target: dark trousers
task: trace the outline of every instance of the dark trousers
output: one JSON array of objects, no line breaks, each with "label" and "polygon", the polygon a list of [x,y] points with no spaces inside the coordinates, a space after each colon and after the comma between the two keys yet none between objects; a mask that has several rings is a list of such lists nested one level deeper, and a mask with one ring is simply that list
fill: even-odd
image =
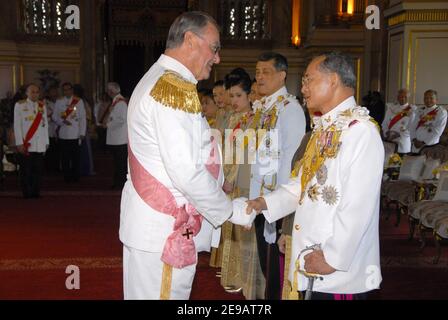
[{"label": "dark trousers", "polygon": [[97,126],[96,128],[97,136],[98,136],[97,141],[97,147],[99,150],[106,151],[106,143],[107,133],[107,129],[102,127]]},{"label": "dark trousers", "polygon": [[114,169],[113,184],[113,189],[122,189],[127,179],[127,171],[128,148],[127,144],[123,145],[109,145],[113,158]]},{"label": "dark trousers", "polygon": [[255,227],[258,251],[261,268],[266,281],[265,299],[270,300],[277,300],[281,299],[280,272],[280,268],[279,249],[277,244],[268,244],[264,237],[264,231],[265,219],[263,215],[258,215],[254,221]]},{"label": "dark trousers", "polygon": [[[341,294],[335,294],[316,292],[312,292],[311,300],[367,300],[368,294],[369,293],[351,294],[353,295]],[[302,296],[305,297],[305,292],[301,292]]]},{"label": "dark trousers", "polygon": [[78,139],[73,140],[69,140],[59,139],[61,154],[61,160],[64,179],[67,182],[75,182],[79,181],[80,173],[80,148]]},{"label": "dark trousers", "polygon": [[19,169],[20,181],[21,187],[24,198],[35,198],[40,196],[40,192],[41,180],[43,168],[43,160],[44,158],[43,153],[31,153],[28,155],[24,155],[20,154],[19,157],[20,171]]},{"label": "dark trousers", "polygon": [[47,172],[59,172],[60,170],[60,153],[59,140],[56,138],[50,138],[50,144],[48,149],[45,155],[45,160],[46,168]]}]

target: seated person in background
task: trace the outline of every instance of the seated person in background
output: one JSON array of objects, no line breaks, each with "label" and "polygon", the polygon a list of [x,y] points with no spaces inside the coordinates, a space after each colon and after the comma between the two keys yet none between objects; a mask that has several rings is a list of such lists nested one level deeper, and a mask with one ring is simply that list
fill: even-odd
[{"label": "seated person in background", "polygon": [[447,111],[442,107],[437,105],[437,91],[429,89],[424,93],[424,107],[417,111],[417,113],[413,128],[411,132],[412,146],[412,152],[417,153],[425,146],[430,146],[438,143],[447,123]]},{"label": "seated person in background", "polygon": [[386,114],[382,124],[382,128],[385,141],[393,142],[398,145],[398,153],[402,154],[411,152],[411,138],[410,134],[411,126],[414,124],[415,114],[417,107],[408,103],[409,93],[407,89],[399,89],[397,97],[397,103],[391,104],[387,104]]}]

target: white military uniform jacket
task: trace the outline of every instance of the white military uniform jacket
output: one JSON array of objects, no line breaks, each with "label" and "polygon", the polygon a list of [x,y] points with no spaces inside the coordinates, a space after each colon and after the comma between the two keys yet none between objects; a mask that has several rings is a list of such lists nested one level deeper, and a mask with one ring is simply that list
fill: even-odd
[{"label": "white military uniform jacket", "polygon": [[63,115],[72,102],[73,97],[69,98],[65,97],[56,101],[55,109],[52,118],[55,122],[59,129],[59,138],[66,140],[75,140],[80,138],[80,136],[86,136],[86,125],[87,127],[86,113],[83,100],[81,98],[76,105],[74,111],[69,115],[67,119],[72,125],[67,125],[63,123]]},{"label": "white military uniform jacket", "polygon": [[[417,107],[413,105],[407,104],[403,105],[395,104],[387,104],[387,108],[385,117],[383,121],[382,126],[384,136],[391,131],[399,133],[400,136],[393,141],[398,144],[398,153],[407,153],[411,152],[411,130],[415,120],[415,114]],[[394,118],[403,112],[401,119],[397,122],[389,129],[389,125]],[[409,106],[410,110],[406,110]]]},{"label": "white military uniform jacket", "polygon": [[112,100],[112,105],[119,99],[124,100],[115,104],[115,105],[111,111],[107,123],[107,134],[106,145],[124,145],[128,143],[127,117],[128,108],[126,103],[122,95],[118,95]]},{"label": "white military uniform jacket", "polygon": [[[210,134],[207,121],[200,114],[188,113],[182,110],[177,110],[173,107],[165,106],[158,102],[150,95],[152,89],[161,76],[167,71],[174,71],[191,83],[197,83],[193,75],[186,67],[176,60],[163,54],[141,80],[135,89],[130,101],[128,109],[128,123],[129,145],[131,150],[141,165],[173,194],[179,207],[188,202],[195,207],[200,214],[204,216],[201,232],[195,239],[196,245],[205,225],[217,227],[227,220],[232,213],[232,204],[222,189],[223,179],[223,173],[221,169],[218,181],[212,177],[205,167],[204,162],[211,152]],[[168,236],[172,233],[175,219],[171,216],[158,212],[146,204],[137,193],[129,176],[123,191],[121,205],[120,229],[119,233],[121,242],[129,247],[148,252],[162,252]],[[204,158],[200,162],[199,157]]]},{"label": "white military uniform jacket", "polygon": [[[23,145],[27,133],[38,113],[38,102],[34,102],[28,99],[17,102],[14,109],[14,130],[16,145]],[[49,144],[48,127],[48,123],[46,107],[44,107],[43,117],[37,130],[30,142],[30,147],[28,148],[28,152],[42,153],[46,152],[46,149]]]},{"label": "white military uniform jacket", "polygon": [[[316,280],[314,284],[314,291],[318,292],[338,294],[353,294],[366,292],[378,288],[381,281],[379,243],[379,210],[380,190],[384,157],[384,148],[377,128],[369,119],[367,109],[358,107],[354,98],[350,97],[328,113],[315,120],[314,133],[327,129],[334,123],[338,131],[342,129],[340,149],[335,158],[327,158],[321,168],[305,187],[303,201],[300,205],[302,169],[300,169],[296,178],[291,178],[288,184],[283,185],[276,191],[264,197],[269,211],[264,215],[268,221],[275,221],[295,210],[294,224],[292,238],[291,263],[289,277],[293,284],[296,259],[302,250],[311,245],[320,244],[327,263],[338,271],[324,277],[324,281]],[[302,291],[306,290],[308,282],[307,278],[298,273],[298,289]],[[303,255],[300,260],[300,266],[303,270]],[[350,109],[352,114],[347,116],[348,112],[341,114]]]},{"label": "white military uniform jacket", "polygon": [[[289,179],[291,171],[291,161],[305,133],[306,123],[305,116],[302,108],[296,98],[288,93],[286,87],[283,87],[272,95],[256,102],[254,108],[263,108],[264,114],[268,114],[273,108],[277,108],[277,113],[278,119],[275,128],[269,136],[265,135],[258,147],[256,161],[251,167],[250,194],[250,199],[254,199],[258,197],[262,194],[266,194],[270,192],[278,185],[287,183]],[[266,224],[264,233],[267,243],[276,243],[276,231],[274,223],[270,225]]]},{"label": "white military uniform jacket", "polygon": [[56,136],[56,130],[57,126],[53,119],[52,118],[55,108],[55,102],[53,102],[50,100],[46,99],[45,101],[47,110],[48,125],[49,137],[51,138],[55,138]]},{"label": "white military uniform jacket", "polygon": [[[416,139],[423,142],[428,146],[433,145],[438,143],[447,123],[447,111],[443,107],[436,105],[429,108],[420,108],[417,112],[417,114],[411,134],[411,139]],[[424,120],[425,116],[427,119],[418,129],[417,127],[420,120]],[[412,149],[413,152],[419,152],[421,148],[416,148],[413,144]],[[430,113],[435,111],[435,116],[431,116]]]}]

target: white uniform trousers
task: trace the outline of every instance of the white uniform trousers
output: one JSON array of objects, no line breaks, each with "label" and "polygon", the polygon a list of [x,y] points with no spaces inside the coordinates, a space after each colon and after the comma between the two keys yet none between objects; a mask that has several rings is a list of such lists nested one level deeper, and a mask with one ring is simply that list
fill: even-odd
[{"label": "white uniform trousers", "polygon": [[[143,251],[125,246],[123,246],[123,262],[124,276],[123,283],[125,300],[159,300],[161,291],[163,268],[164,264],[161,260],[162,253],[156,253]],[[170,298],[172,300],[188,300],[190,295],[196,269],[196,264],[182,269],[173,268],[172,275],[172,284]]]}]

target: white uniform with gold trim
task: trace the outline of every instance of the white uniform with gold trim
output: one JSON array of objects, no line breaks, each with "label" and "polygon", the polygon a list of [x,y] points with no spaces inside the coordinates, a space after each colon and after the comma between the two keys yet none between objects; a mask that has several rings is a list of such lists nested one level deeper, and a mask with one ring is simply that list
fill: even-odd
[{"label": "white uniform with gold trim", "polygon": [[[418,109],[416,118],[415,119],[413,129],[411,132],[411,140],[416,139],[425,143],[426,146],[430,146],[438,143],[447,123],[447,113],[446,109],[437,105],[427,108],[426,107]],[[412,144],[412,152],[419,152],[421,148],[417,148]],[[418,122],[422,120],[424,123],[420,126],[418,126]],[[435,115],[431,115],[431,113],[435,113]]]},{"label": "white uniform with gold trim", "polygon": [[[306,123],[305,116],[302,108],[296,98],[288,93],[286,87],[282,87],[276,93],[257,102],[253,108],[262,108],[265,114],[267,114],[276,107],[278,119],[275,128],[269,136],[265,135],[259,145],[257,152],[257,162],[251,166],[250,195],[250,199],[255,199],[262,194],[269,194],[272,190],[271,186],[277,186],[288,182],[291,171],[291,162],[295,152],[300,144],[305,133]],[[276,242],[276,231],[274,223],[270,225],[266,224],[264,233],[266,241],[271,244]]]},{"label": "white uniform with gold trim", "polygon": [[[266,219],[271,222],[288,215],[291,211],[295,211],[294,225],[292,237],[292,256],[289,275],[292,284],[295,276],[295,263],[300,252],[308,246],[320,244],[327,263],[338,271],[324,277],[324,281],[316,280],[314,284],[314,291],[335,294],[353,294],[362,293],[378,288],[381,280],[379,245],[379,205],[384,156],[384,148],[377,128],[369,119],[367,110],[357,106],[355,99],[352,96],[316,121],[314,132],[324,131],[334,124],[337,130],[342,130],[339,150],[335,158],[326,158],[321,168],[305,187],[302,203],[300,205],[302,169],[300,169],[296,178],[291,178],[288,184],[283,185],[276,191],[264,197],[267,204],[268,210],[265,214]],[[308,279],[297,272],[298,288],[301,292],[307,289]],[[300,260],[301,270],[304,267],[303,256]],[[324,144],[329,141],[318,140]]]},{"label": "white uniform with gold trim", "polygon": [[[140,164],[172,193],[179,207],[187,203],[193,205],[204,218],[201,231],[195,239],[196,247],[211,245],[211,225],[218,227],[232,215],[232,203],[222,190],[223,174],[222,169],[218,180],[214,179],[205,167],[205,160],[210,156],[211,148],[210,136],[206,133],[209,126],[200,113],[191,113],[174,108],[183,106],[167,107],[158,102],[150,95],[153,87],[162,75],[168,70],[174,71],[187,81],[196,84],[197,82],[192,73],[178,61],[163,54],[141,80],[135,89],[128,106],[128,131],[130,148]],[[141,200],[129,176],[122,195],[119,238],[124,245],[124,289],[125,299],[160,299],[163,265],[160,259],[167,238],[172,233],[175,219],[171,216],[158,212]],[[192,265],[181,269],[173,268],[171,299],[189,299],[196,266]],[[206,235],[202,234],[205,229],[210,232]],[[209,244],[199,243],[198,238]]]},{"label": "white uniform with gold trim", "polygon": [[[28,99],[17,102],[14,109],[14,130],[16,145],[23,145],[24,140],[28,131],[37,115],[38,109],[38,102],[34,102]],[[38,129],[30,141],[30,147],[28,148],[28,152],[42,153],[46,152],[46,149],[49,144],[48,123],[46,107],[44,107],[44,113]]]},{"label": "white uniform with gold trim", "polygon": [[75,106],[75,110],[69,115],[67,119],[72,125],[68,125],[63,122],[63,115],[72,102],[73,97],[69,98],[65,97],[58,100],[56,103],[54,111],[52,118],[59,127],[59,138],[66,140],[75,140],[80,138],[80,136],[86,136],[86,127],[87,125],[86,114],[83,100],[81,98]]},{"label": "white uniform with gold trim", "polygon": [[[392,141],[398,144],[398,153],[409,153],[411,150],[411,130],[415,120],[415,114],[417,107],[413,105],[407,104],[403,105],[395,104],[387,104],[387,108],[385,117],[383,121],[382,126],[384,136],[391,131],[399,133],[399,137]],[[390,128],[388,127],[393,119],[402,112],[403,112],[401,119],[398,121]],[[410,110],[406,110],[409,106]]]}]

